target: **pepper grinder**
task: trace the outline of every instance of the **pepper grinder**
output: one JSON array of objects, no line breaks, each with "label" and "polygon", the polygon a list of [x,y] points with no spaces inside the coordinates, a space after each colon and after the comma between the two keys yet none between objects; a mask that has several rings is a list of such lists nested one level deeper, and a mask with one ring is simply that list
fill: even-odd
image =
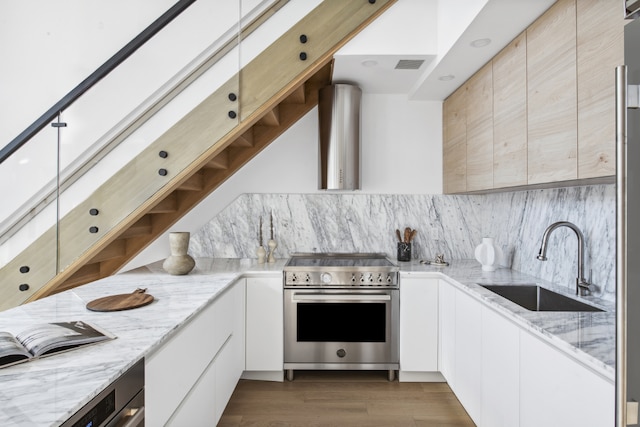
[{"label": "pepper grinder", "polygon": [[274,263],[275,261],[274,253],[277,246],[277,244],[275,240],[274,241],[274,236],[273,217],[271,212],[270,214],[270,239],[268,242],[269,251],[268,260],[269,263]]},{"label": "pepper grinder", "polygon": [[257,256],[258,260],[258,264],[264,264],[265,262],[266,255],[266,251],[263,245],[262,226],[262,216],[260,216],[259,225],[259,246],[256,251]]}]

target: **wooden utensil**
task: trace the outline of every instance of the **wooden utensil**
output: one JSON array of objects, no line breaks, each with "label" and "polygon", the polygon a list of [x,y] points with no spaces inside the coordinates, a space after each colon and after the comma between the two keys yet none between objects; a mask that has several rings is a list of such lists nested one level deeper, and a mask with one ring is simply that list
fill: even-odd
[{"label": "wooden utensil", "polygon": [[409,243],[410,240],[411,230],[409,227],[406,227],[404,231],[404,241],[405,243]]},{"label": "wooden utensil", "polygon": [[396,229],[396,234],[398,241],[398,242],[402,243],[402,239],[401,234],[399,229]]},{"label": "wooden utensil", "polygon": [[410,234],[409,241],[410,242],[414,239],[417,234],[417,230],[413,229],[415,230],[412,230]]},{"label": "wooden utensil", "polygon": [[150,304],[155,298],[151,295],[146,293],[146,289],[136,289],[133,293],[127,294],[121,294],[108,296],[96,299],[87,303],[86,308],[92,311],[103,312],[118,311],[131,309],[141,307]]}]

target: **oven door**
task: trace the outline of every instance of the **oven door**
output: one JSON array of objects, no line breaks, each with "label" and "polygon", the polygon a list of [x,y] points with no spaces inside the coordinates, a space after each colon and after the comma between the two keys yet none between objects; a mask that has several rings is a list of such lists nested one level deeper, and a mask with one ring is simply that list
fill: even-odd
[{"label": "oven door", "polygon": [[284,359],[286,369],[364,369],[368,368],[397,369],[399,361],[398,344],[399,297],[397,289],[370,290],[310,289],[284,289],[285,338]]}]

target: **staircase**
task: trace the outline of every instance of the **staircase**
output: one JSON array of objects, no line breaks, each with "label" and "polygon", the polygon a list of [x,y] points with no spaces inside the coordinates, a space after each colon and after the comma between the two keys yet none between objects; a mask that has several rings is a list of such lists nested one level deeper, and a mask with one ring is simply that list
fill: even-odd
[{"label": "staircase", "polygon": [[52,227],[0,270],[0,309],[5,309],[112,275],[201,201],[317,104],[318,89],[330,83],[333,53],[397,0],[324,0],[321,4],[178,122],[69,213],[60,219],[58,228]]}]

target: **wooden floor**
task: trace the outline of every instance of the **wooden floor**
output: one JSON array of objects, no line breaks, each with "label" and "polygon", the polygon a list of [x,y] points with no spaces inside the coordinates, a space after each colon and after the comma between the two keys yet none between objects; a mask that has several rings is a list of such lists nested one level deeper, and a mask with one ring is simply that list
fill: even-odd
[{"label": "wooden floor", "polygon": [[218,425],[220,427],[255,426],[276,426],[280,427],[297,426],[373,426],[470,427],[475,426],[446,383],[411,383],[387,382],[387,372],[296,371],[294,382],[270,382],[241,380],[235,390]]}]

